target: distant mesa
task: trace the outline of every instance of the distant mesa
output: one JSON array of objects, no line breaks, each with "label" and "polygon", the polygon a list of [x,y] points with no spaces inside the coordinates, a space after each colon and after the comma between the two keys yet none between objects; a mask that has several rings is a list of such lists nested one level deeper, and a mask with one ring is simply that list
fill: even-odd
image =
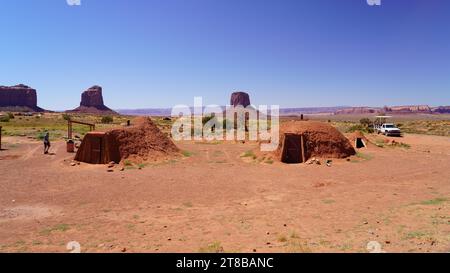
[{"label": "distant mesa", "polygon": [[24,84],[20,84],[15,86],[0,86],[0,108],[2,111],[25,112],[41,112],[45,111],[45,110],[37,106],[37,94],[36,90]]},{"label": "distant mesa", "polygon": [[106,106],[104,104],[102,93],[102,87],[95,85],[90,88],[82,93],[80,106],[73,110],[72,110],[66,112],[77,113],[102,114],[112,114],[116,115],[117,113]]},{"label": "distant mesa", "polygon": [[373,107],[351,107],[340,109],[334,112],[335,115],[342,114],[431,114],[435,113],[437,114],[446,113],[450,113],[450,106],[441,106],[436,108],[432,108],[427,105],[408,105],[404,106],[395,106]]},{"label": "distant mesa", "polygon": [[242,92],[233,92],[231,96],[230,105],[235,106],[241,106],[246,107],[250,105],[250,97],[248,93]]},{"label": "distant mesa", "polygon": [[410,105],[406,106],[398,106],[388,107],[386,106],[383,108],[384,112],[389,113],[432,113],[431,108],[427,105]]},{"label": "distant mesa", "polygon": [[341,109],[336,111],[335,114],[368,114],[377,113],[381,110],[376,108],[362,107],[350,107],[352,108],[347,108]]},{"label": "distant mesa", "polygon": [[431,110],[435,113],[445,114],[450,113],[450,106],[441,106],[437,107]]}]

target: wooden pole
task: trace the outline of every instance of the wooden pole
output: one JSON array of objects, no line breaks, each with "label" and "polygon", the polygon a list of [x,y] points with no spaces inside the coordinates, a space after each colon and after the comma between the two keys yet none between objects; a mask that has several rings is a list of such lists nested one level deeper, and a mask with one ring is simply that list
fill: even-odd
[{"label": "wooden pole", "polygon": [[305,163],[306,161],[305,151],[304,138],[303,133],[301,136],[301,141],[300,146],[301,144],[302,159],[302,163]]},{"label": "wooden pole", "polygon": [[83,122],[77,121],[68,120],[68,134],[67,132],[68,139],[72,139],[73,131],[73,123],[78,124],[85,125],[90,127],[90,131],[95,131],[95,124]]},{"label": "wooden pole", "polygon": [[68,135],[67,133],[68,139],[70,139],[72,138],[72,124],[71,120],[68,120]]},{"label": "wooden pole", "polygon": [[2,126],[0,126],[0,150],[2,150]]}]

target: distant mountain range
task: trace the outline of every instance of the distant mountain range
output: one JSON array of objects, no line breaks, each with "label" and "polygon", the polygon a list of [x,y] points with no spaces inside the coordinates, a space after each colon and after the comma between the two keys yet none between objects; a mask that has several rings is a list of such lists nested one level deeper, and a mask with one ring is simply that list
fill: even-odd
[{"label": "distant mountain range", "polygon": [[[450,113],[450,106],[431,107],[427,105],[410,105],[406,106],[395,106],[373,107],[355,107],[347,106],[325,107],[315,107],[293,108],[284,108],[280,109],[280,116],[298,116],[302,114],[319,114],[340,115],[363,114],[421,114],[441,114]],[[115,110],[119,113],[125,115],[150,116],[171,116],[171,108],[149,108],[147,109],[121,109]],[[193,108],[190,109],[193,113]]]}]

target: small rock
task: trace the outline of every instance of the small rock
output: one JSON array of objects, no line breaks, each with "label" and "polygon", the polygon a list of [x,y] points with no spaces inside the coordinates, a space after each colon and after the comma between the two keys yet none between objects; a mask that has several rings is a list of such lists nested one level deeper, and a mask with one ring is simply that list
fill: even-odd
[{"label": "small rock", "polygon": [[253,249],[253,252],[257,252],[257,250],[255,249]]},{"label": "small rock", "polygon": [[366,225],[369,223],[366,221],[364,221],[363,224]]},{"label": "small rock", "polygon": [[266,235],[270,235],[270,232],[266,232]]},{"label": "small rock", "polygon": [[114,172],[114,170],[110,169],[108,169],[107,172]]},{"label": "small rock", "polygon": [[120,251],[122,252],[126,252],[127,250],[128,249],[124,248]]},{"label": "small rock", "polygon": [[123,166],[120,170],[120,171],[124,171],[125,169]]},{"label": "small rock", "polygon": [[385,241],[386,244],[390,244],[391,242],[388,240]]},{"label": "small rock", "polygon": [[267,242],[266,245],[271,245],[271,243],[269,242]]},{"label": "small rock", "polygon": [[169,237],[169,238],[166,239],[169,241],[173,240]]},{"label": "small rock", "polygon": [[74,162],[73,162],[69,165],[74,166],[78,165]]}]

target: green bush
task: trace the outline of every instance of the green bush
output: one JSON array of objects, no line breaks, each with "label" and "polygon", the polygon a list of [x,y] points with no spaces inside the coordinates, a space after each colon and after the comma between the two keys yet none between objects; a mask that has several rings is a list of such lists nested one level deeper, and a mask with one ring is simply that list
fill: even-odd
[{"label": "green bush", "polygon": [[40,132],[36,135],[36,139],[41,140],[43,140],[46,134],[46,132]]},{"label": "green bush", "polygon": [[361,124],[357,124],[350,127],[346,130],[347,133],[351,133],[356,131],[360,131],[364,133],[374,133],[374,129],[370,127],[365,127],[365,126]]},{"label": "green bush", "polygon": [[215,117],[211,115],[212,116],[204,116],[202,119],[202,124],[204,125],[208,122],[214,118],[215,118]]},{"label": "green bush", "polygon": [[101,123],[108,124],[112,123],[113,121],[113,117],[111,116],[104,116],[103,118],[102,116]]},{"label": "green bush", "polygon": [[370,127],[372,124],[371,120],[368,118],[363,118],[360,120],[360,124],[366,127]]},{"label": "green bush", "polygon": [[[202,119],[202,124],[204,125],[211,120],[216,119],[216,117],[212,116],[204,116]],[[223,129],[224,130],[228,129],[227,128],[227,124],[228,120],[227,119],[223,119],[222,123]]]},{"label": "green bush", "polygon": [[7,115],[8,115],[10,119],[14,119],[15,117],[13,113],[12,112],[8,112]]},{"label": "green bush", "polygon": [[68,121],[69,120],[71,119],[70,115],[63,113],[65,114],[62,114],[63,119]]},{"label": "green bush", "polygon": [[3,115],[1,116],[0,117],[0,122],[9,122],[10,121],[10,117],[7,115]]}]

